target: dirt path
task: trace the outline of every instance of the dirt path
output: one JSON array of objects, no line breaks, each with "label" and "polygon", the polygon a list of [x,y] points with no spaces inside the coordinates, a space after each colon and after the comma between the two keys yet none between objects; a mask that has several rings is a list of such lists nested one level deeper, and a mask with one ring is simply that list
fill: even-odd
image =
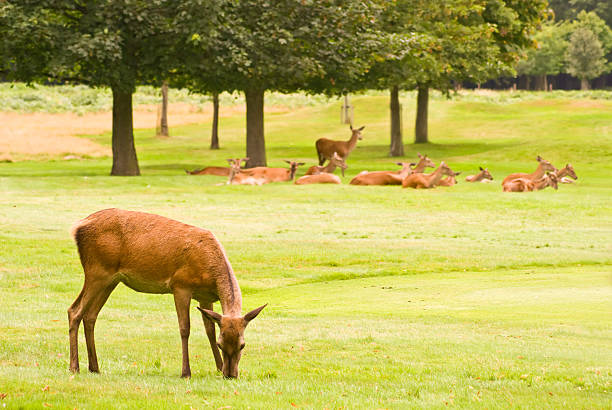
[{"label": "dirt path", "polygon": [[[90,140],[76,137],[80,135],[93,135],[111,131],[112,127],[112,117],[111,112],[88,113],[81,115],[70,113],[51,114],[47,113],[29,113],[25,114],[10,112],[0,112],[0,147],[0,161],[23,159],[44,155],[54,156],[63,155],[73,155],[104,156],[111,155],[110,148],[102,146]],[[171,132],[173,126],[205,122],[212,118],[212,106],[201,108],[186,104],[176,103],[169,106],[169,119]],[[145,106],[134,107],[134,128],[154,128],[157,120],[157,106]],[[220,114],[224,116],[245,112],[244,106],[224,107]]]}]

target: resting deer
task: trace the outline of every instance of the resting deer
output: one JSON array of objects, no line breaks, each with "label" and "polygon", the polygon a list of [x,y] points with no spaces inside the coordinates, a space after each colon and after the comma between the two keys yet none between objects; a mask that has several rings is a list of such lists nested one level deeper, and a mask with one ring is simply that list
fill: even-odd
[{"label": "resting deer", "polygon": [[489,168],[485,168],[479,167],[480,172],[478,174],[472,175],[467,176],[465,180],[468,182],[489,182],[493,180],[493,178],[488,169]]},{"label": "resting deer", "polygon": [[503,192],[528,192],[536,190],[540,190],[550,186],[557,190],[558,188],[558,180],[557,175],[553,172],[547,172],[544,176],[539,179],[534,181],[526,178],[519,178],[511,180],[503,184]]},{"label": "resting deer", "polygon": [[295,176],[298,167],[305,164],[302,162],[283,160],[291,166],[287,168],[254,167],[249,169],[244,169],[240,171],[242,174],[265,181],[264,183],[275,182],[284,182],[293,180]]},{"label": "resting deer", "polygon": [[[238,376],[238,366],[244,346],[244,331],[249,322],[255,318],[266,304],[241,316],[242,302],[241,291],[229,261],[222,246],[211,232],[206,230],[157,215],[116,209],[106,209],[92,214],[76,223],[72,229],[85,275],[83,289],[68,310],[70,345],[70,369],[74,372],[79,372],[78,347],[78,327],[83,320],[90,372],[99,372],[94,339],[94,327],[98,314],[112,292],[120,282],[138,292],[162,294],[173,293],[182,344],[182,377],[191,377],[188,349],[188,340],[190,332],[190,303],[193,298],[198,302],[217,368],[225,377],[234,378]],[[223,314],[213,312],[213,304],[216,300],[220,302]],[[219,327],[220,332],[219,341],[215,340],[215,322]]]},{"label": "resting deer", "polygon": [[362,139],[361,131],[365,128],[365,125],[355,130],[351,124],[350,129],[352,133],[351,138],[347,141],[339,141],[322,138],[318,139],[315,143],[319,161],[319,165],[322,166],[325,160],[330,160],[335,152],[345,161],[352,150],[355,148],[357,141]]},{"label": "resting deer", "polygon": [[443,186],[448,187],[453,186],[458,183],[457,182],[456,177],[457,176],[461,174],[461,172],[457,172],[450,175],[445,178],[440,180],[440,181],[437,186]]},{"label": "resting deer", "polygon": [[547,171],[551,171],[556,172],[557,170],[549,161],[545,160],[538,155],[537,160],[539,163],[538,168],[534,172],[530,174],[524,173],[514,173],[509,175],[502,181],[502,185],[511,180],[519,178],[525,178],[534,181],[539,179],[543,177]]},{"label": "resting deer", "polygon": [[241,185],[261,185],[265,183],[264,179],[255,177],[241,172],[241,161],[248,161],[249,157],[241,159],[229,160],[230,164],[230,172],[228,176],[228,180],[226,184]]},{"label": "resting deer", "polygon": [[230,165],[229,167],[211,166],[200,169],[192,170],[194,171],[185,170],[186,173],[192,175],[208,175],[225,176],[229,176],[232,164],[237,163],[239,167],[242,160],[246,162],[249,158],[242,158],[244,159],[237,158],[232,159],[226,159]]},{"label": "resting deer", "polygon": [[403,180],[402,185],[403,188],[422,188],[426,189],[433,188],[438,185],[441,179],[445,175],[451,176],[455,173],[442,161],[437,169],[433,173],[427,174],[414,174],[409,175]]},{"label": "resting deer", "polygon": [[395,164],[402,166],[402,168],[399,173],[395,171],[384,171],[362,172],[351,180],[349,184],[356,185],[401,185],[404,178],[413,172],[412,168],[416,163],[410,163],[398,162]]},{"label": "resting deer", "polygon": [[426,156],[428,155],[423,156],[422,154],[418,153],[419,160],[414,168],[413,167],[412,173],[422,173],[424,172],[426,168],[432,168],[436,166],[434,162],[430,159]]},{"label": "resting deer", "polygon": [[559,182],[567,184],[575,182],[573,181],[578,179],[573,167],[568,163],[565,167],[559,170],[556,174],[559,180]]},{"label": "resting deer", "polygon": [[343,159],[335,151],[329,161],[329,163],[325,166],[313,166],[308,169],[305,175],[314,175],[322,173],[328,173],[332,174],[338,166],[341,168],[342,176],[344,176],[344,172],[348,167]]},{"label": "resting deer", "polygon": [[306,175],[299,178],[295,181],[295,185],[316,184],[341,184],[341,179],[337,176],[333,174],[327,173],[321,173],[314,175]]}]

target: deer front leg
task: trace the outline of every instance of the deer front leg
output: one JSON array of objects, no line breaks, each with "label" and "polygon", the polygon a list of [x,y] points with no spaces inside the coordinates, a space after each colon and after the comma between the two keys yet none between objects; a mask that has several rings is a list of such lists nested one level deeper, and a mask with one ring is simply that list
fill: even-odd
[{"label": "deer front leg", "polygon": [[[223,367],[223,361],[216,343],[216,331],[214,322],[210,321],[202,312],[202,316],[206,333],[208,337],[216,365],[218,371],[222,371]],[[203,304],[205,303],[200,303],[200,307],[204,309],[213,310],[213,303]]]},{"label": "deer front leg", "polygon": [[182,345],[182,368],[181,377],[186,378],[190,378],[191,374],[189,362],[188,344],[188,340],[190,332],[190,324],[189,307],[192,295],[191,291],[180,289],[174,289],[174,300],[178,319]]}]

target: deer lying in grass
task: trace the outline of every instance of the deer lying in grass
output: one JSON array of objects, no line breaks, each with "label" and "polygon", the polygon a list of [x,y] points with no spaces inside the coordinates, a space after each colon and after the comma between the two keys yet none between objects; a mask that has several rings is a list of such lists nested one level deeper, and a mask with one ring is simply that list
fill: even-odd
[{"label": "deer lying in grass", "polygon": [[548,172],[542,177],[534,181],[530,179],[524,178],[519,178],[511,180],[503,184],[503,192],[528,192],[536,190],[540,190],[550,186],[557,190],[558,188],[558,180],[557,175],[553,172]]},{"label": "deer lying in grass", "polygon": [[[238,366],[244,346],[244,331],[249,322],[255,318],[266,304],[241,316],[242,302],[241,291],[229,261],[222,246],[211,232],[206,230],[157,215],[116,209],[107,209],[92,214],[76,223],[72,229],[85,275],[83,289],[68,310],[70,346],[70,371],[79,372],[78,347],[78,327],[83,320],[90,372],[99,372],[94,339],[94,327],[98,314],[112,292],[120,282],[138,292],[162,294],[173,293],[182,344],[182,377],[191,377],[188,349],[188,340],[190,332],[190,303],[193,298],[198,302],[217,368],[225,377],[234,378],[238,376]],[[223,314],[213,312],[213,304],[216,300],[220,302]],[[215,340],[215,323],[220,327],[219,341]]]},{"label": "deer lying in grass", "polygon": [[295,182],[296,185],[315,184],[341,184],[341,179],[337,176],[333,174],[327,173],[321,173],[314,175],[305,175],[297,179]]},{"label": "deer lying in grass", "polygon": [[349,184],[356,185],[401,185],[404,178],[413,172],[412,168],[416,163],[410,163],[398,162],[395,164],[402,166],[402,168],[399,172],[395,171],[384,171],[362,172],[351,180]]},{"label": "deer lying in grass", "polygon": [[231,175],[229,180],[231,184],[244,184],[244,181],[252,180],[259,181],[263,184],[266,184],[270,182],[281,182],[292,181],[299,166],[304,164],[303,162],[299,162],[286,160],[284,161],[289,164],[289,168],[278,168],[258,167],[247,169],[243,169],[239,170],[239,173],[234,173]]},{"label": "deer lying in grass", "polygon": [[352,133],[351,138],[347,141],[339,141],[322,138],[318,139],[315,144],[318,156],[320,166],[322,166],[325,160],[330,160],[335,152],[345,161],[352,150],[355,148],[357,141],[362,139],[361,131],[365,128],[365,125],[355,130],[351,124],[350,129]]},{"label": "deer lying in grass", "polygon": [[454,172],[442,161],[437,169],[433,172],[429,174],[414,174],[409,175],[403,180],[402,185],[403,189],[408,187],[417,189],[419,188],[426,189],[433,188],[438,185],[441,179],[445,175],[454,175]]},{"label": "deer lying in grass", "polygon": [[493,180],[493,178],[488,169],[489,168],[485,168],[479,167],[480,172],[477,174],[468,176],[464,179],[468,182],[489,182]]},{"label": "deer lying in grass", "polygon": [[423,156],[422,154],[418,153],[419,160],[414,168],[413,167],[412,173],[422,173],[424,172],[426,168],[433,168],[436,166],[434,162],[430,159],[429,159],[427,155]]},{"label": "deer lying in grass", "polygon": [[536,160],[539,162],[538,167],[534,172],[530,174],[524,173],[514,173],[509,175],[502,180],[502,185],[514,179],[520,178],[524,178],[533,181],[538,180],[544,176],[546,172],[551,171],[555,172],[558,170],[549,161],[545,160],[538,155]]},{"label": "deer lying in grass", "polygon": [[192,170],[194,171],[185,170],[186,173],[192,175],[208,175],[225,176],[229,176],[231,168],[231,165],[237,161],[239,165],[242,160],[246,162],[249,158],[242,158],[244,159],[237,158],[232,159],[226,159],[230,165],[229,167],[211,166],[200,169]]},{"label": "deer lying in grass", "polygon": [[450,175],[445,178],[440,180],[440,181],[437,186],[443,186],[448,187],[453,186],[458,183],[457,182],[456,177],[457,176],[461,174],[461,172],[457,172],[452,174],[454,175]]},{"label": "deer lying in grass", "polygon": [[569,184],[570,183],[574,183],[574,181],[578,179],[573,167],[568,163],[565,167],[561,169],[556,172],[557,177],[561,183]]},{"label": "deer lying in grass", "polygon": [[237,158],[233,160],[228,160],[230,163],[230,172],[228,176],[228,180],[225,184],[244,185],[261,185],[266,182],[260,178],[256,178],[250,175],[245,174],[241,172],[241,161],[249,161],[249,157],[241,159]]},{"label": "deer lying in grass", "polygon": [[329,163],[325,166],[313,166],[308,169],[305,175],[314,175],[324,173],[328,173],[332,174],[338,166],[341,168],[342,176],[344,176],[344,172],[348,167],[343,159],[335,151],[329,161]]}]

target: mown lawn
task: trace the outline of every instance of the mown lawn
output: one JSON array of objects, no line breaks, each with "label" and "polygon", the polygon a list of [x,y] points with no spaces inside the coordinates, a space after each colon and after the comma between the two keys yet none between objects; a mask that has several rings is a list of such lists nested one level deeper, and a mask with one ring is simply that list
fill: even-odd
[{"label": "mown lawn", "polygon": [[[432,99],[429,145],[406,144],[406,159],[413,160],[420,151],[466,174],[487,165],[496,179],[492,184],[465,184],[428,191],[347,185],[360,170],[393,169],[395,160],[388,157],[388,99],[382,94],[354,97],[356,125],[365,125],[364,138],[350,157],[347,175],[340,186],[217,186],[224,178],[186,176],[183,169],[224,164],[226,158],[244,155],[244,116],[222,117],[221,151],[207,150],[210,123],[174,128],[170,139],[154,139],[152,130],[138,130],[136,143],[143,177],[109,177],[110,158],[65,161],[58,159],[0,164],[0,405],[9,408],[340,408],[509,408],[610,408],[612,404],[612,183],[612,100],[541,94],[514,100],[501,93],[484,98],[471,94],[455,100]],[[225,381],[215,369],[199,315],[194,311],[190,341],[193,379],[180,380],[180,341],[172,297],[141,294],[119,285],[102,311],[95,330],[101,373],[72,375],[68,370],[67,309],[82,287],[82,273],[68,229],[75,220],[109,206],[157,213],[212,230],[224,245],[242,287],[245,311],[265,303],[270,304],[247,330],[239,380]],[[319,101],[316,105],[266,115],[268,164],[280,167],[284,158],[315,163],[314,140],[320,137],[349,138],[348,127],[339,123],[339,103]],[[499,183],[508,172],[534,170],[538,153],[559,167],[571,162],[579,176],[578,183],[528,194],[503,194]],[[413,123],[414,97],[404,96],[406,143]],[[80,337],[81,369],[86,370],[86,351],[82,332]],[[86,136],[108,146],[110,136]]]}]

